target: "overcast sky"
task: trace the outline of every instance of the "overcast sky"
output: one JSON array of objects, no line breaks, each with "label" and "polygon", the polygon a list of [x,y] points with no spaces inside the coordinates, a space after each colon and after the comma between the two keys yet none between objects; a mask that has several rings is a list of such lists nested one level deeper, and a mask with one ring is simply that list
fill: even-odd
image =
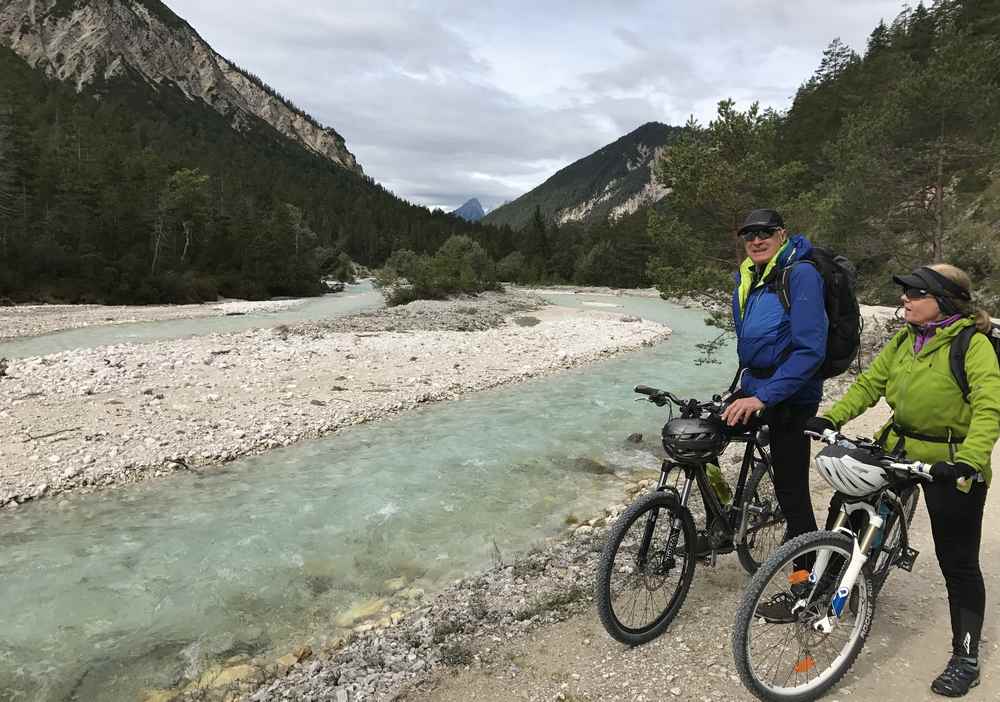
[{"label": "overcast sky", "polygon": [[533,188],[561,168],[651,120],[682,125],[691,114],[705,123],[714,115],[717,101],[731,96],[742,108],[754,101],[786,110],[798,86],[813,73],[827,44],[836,36],[861,52],[868,34],[881,18],[892,20],[903,6],[896,0],[615,0],[451,1],[394,2],[369,0],[165,0],[220,53],[258,75],[278,91],[341,134],[368,174],[397,194],[415,203],[452,209],[476,196],[488,210]]}]

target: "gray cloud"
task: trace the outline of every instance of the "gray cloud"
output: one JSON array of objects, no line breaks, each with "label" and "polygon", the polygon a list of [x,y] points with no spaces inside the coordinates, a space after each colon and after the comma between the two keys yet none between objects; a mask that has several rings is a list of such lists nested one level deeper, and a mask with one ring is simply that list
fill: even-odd
[{"label": "gray cloud", "polygon": [[689,114],[707,122],[720,99],[731,97],[743,106],[754,100],[782,110],[819,63],[822,50],[836,35],[859,50],[879,18],[893,18],[901,7],[895,0],[804,0],[792,5],[783,0],[704,0],[700,2],[658,2],[654,0],[521,2],[432,0],[418,4],[410,2],[215,0],[167,0],[216,50],[255,73],[320,120],[338,129],[368,173],[400,196],[424,205],[454,207],[473,195],[490,208],[531,188],[564,166],[650,120],[682,124]]}]

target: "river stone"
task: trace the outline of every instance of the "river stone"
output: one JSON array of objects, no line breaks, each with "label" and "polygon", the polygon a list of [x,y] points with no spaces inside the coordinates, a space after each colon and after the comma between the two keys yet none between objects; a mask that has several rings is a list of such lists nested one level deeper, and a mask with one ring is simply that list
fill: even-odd
[{"label": "river stone", "polygon": [[174,690],[155,690],[145,690],[140,693],[142,702],[172,702],[178,697],[178,692]]},{"label": "river stone", "polygon": [[591,458],[583,457],[578,457],[573,461],[573,466],[577,471],[595,474],[610,474],[614,472],[609,466]]},{"label": "river stone", "polygon": [[641,443],[643,439],[643,434],[637,432],[631,434],[627,437],[627,441],[633,443]]},{"label": "river stone", "polygon": [[399,596],[407,600],[411,600],[411,601],[420,599],[424,597],[425,591],[421,588],[410,587],[400,592]]},{"label": "river stone", "polygon": [[385,600],[381,599],[375,599],[357,603],[348,610],[342,613],[335,618],[336,627],[349,628],[357,622],[373,617],[381,611],[385,605]]},{"label": "river stone", "polygon": [[405,589],[407,583],[405,577],[396,577],[398,578],[389,579],[384,581],[383,586],[384,591],[393,594]]},{"label": "river stone", "polygon": [[252,665],[242,664],[222,669],[215,667],[206,672],[199,681],[199,686],[203,689],[218,688],[227,686],[237,682],[248,681],[259,681],[261,677],[261,671]]},{"label": "river stone", "polygon": [[279,675],[284,675],[300,661],[292,652],[277,659],[276,661]]}]

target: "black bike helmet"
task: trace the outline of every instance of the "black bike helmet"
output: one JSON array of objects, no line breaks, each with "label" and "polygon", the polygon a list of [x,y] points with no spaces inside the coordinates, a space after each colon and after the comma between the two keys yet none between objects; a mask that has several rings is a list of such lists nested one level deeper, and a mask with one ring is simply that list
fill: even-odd
[{"label": "black bike helmet", "polygon": [[702,463],[714,460],[725,448],[728,442],[728,437],[720,420],[713,418],[709,419],[697,418],[675,418],[664,425],[662,432],[663,446],[668,456],[681,463]]}]

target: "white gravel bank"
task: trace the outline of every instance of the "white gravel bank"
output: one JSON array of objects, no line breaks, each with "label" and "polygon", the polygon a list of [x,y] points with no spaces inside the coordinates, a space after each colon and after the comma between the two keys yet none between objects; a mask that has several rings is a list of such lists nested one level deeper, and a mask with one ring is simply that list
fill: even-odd
[{"label": "white gravel bank", "polygon": [[20,337],[35,336],[65,330],[100,325],[169,320],[280,311],[301,305],[310,298],[259,301],[231,300],[214,303],[179,305],[141,306],[67,305],[22,305],[10,307],[0,307],[0,342]]},{"label": "white gravel bank", "polygon": [[538,304],[525,297],[495,295],[457,302],[422,303],[331,321],[137,345],[116,345],[12,361],[0,386],[0,508],[72,489],[107,486],[232,459],[336,431],[342,427],[386,417],[425,402],[438,401],[590,362],[664,339],[671,331],[659,324],[607,312],[546,307],[526,317],[523,311]]}]

